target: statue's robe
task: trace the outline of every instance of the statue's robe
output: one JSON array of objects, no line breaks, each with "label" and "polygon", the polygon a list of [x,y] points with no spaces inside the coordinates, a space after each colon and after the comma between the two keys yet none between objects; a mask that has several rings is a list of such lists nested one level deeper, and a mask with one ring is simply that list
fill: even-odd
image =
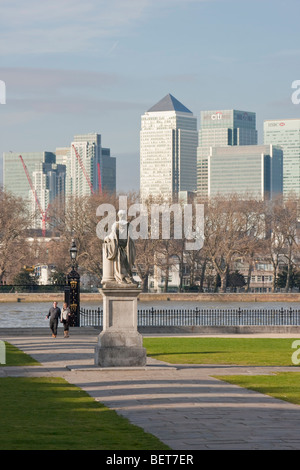
[{"label": "statue's robe", "polygon": [[[134,242],[129,235],[129,222],[116,222],[112,227],[112,233],[104,240],[106,258],[114,262],[114,276],[116,281],[120,283],[124,282],[133,281],[132,276],[132,266],[134,265],[136,254]],[[123,233],[123,237],[119,236]]]}]

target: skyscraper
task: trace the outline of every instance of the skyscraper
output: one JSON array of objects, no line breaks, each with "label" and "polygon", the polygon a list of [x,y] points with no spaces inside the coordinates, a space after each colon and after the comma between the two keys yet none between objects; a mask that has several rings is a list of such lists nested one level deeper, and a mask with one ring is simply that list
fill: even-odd
[{"label": "skyscraper", "polygon": [[64,152],[61,148],[60,158],[66,161],[67,170],[66,185],[66,196],[83,196],[90,195],[94,192],[98,192],[100,188],[104,191],[111,192],[115,192],[116,188],[116,159],[110,156],[110,149],[103,148],[101,144],[101,135],[96,133],[89,133],[91,134],[75,135],[69,152]]},{"label": "skyscraper", "polygon": [[264,143],[278,145],[282,148],[283,152],[283,193],[286,197],[289,193],[293,192],[300,196],[300,119],[286,119],[284,120],[266,120],[264,123]]},{"label": "skyscraper", "polygon": [[210,155],[210,147],[253,145],[257,145],[256,117],[255,113],[235,110],[214,110],[210,111],[201,111],[201,127],[199,131],[199,141],[197,151],[197,195],[205,198],[208,194],[208,155]]},{"label": "skyscraper", "polygon": [[195,191],[197,186],[196,172],[197,164],[196,152],[198,139],[197,130],[197,119],[191,111],[169,93],[161,100],[147,111],[141,118],[140,145],[140,189],[142,201],[150,195],[155,196],[161,195],[168,198],[176,196],[181,191]]}]

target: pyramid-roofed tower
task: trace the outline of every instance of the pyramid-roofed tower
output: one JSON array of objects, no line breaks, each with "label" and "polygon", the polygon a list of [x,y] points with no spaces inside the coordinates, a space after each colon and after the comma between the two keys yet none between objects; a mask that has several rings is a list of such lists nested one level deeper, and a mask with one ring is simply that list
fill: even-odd
[{"label": "pyramid-roofed tower", "polygon": [[146,112],[157,112],[174,111],[188,113],[192,114],[192,112],[173,96],[170,94],[168,94]]},{"label": "pyramid-roofed tower", "polygon": [[143,200],[150,196],[162,196],[169,200],[183,192],[192,192],[196,190],[197,177],[197,146],[198,142],[197,119],[192,112],[169,93],[141,116],[140,147],[140,183],[141,199]]}]

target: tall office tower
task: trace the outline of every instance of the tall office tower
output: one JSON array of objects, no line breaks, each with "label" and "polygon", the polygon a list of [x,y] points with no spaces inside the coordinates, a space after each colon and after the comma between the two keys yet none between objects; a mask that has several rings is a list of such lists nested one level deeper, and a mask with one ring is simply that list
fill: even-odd
[{"label": "tall office tower", "polygon": [[[46,213],[54,202],[62,204],[64,203],[65,191],[66,167],[67,166],[54,163],[41,163],[36,165],[36,169],[33,171],[32,178],[32,182],[40,205],[43,212]],[[34,215],[34,219],[33,228],[39,229],[43,227],[43,220],[35,197],[31,190],[29,192],[29,198],[31,205],[31,210]]]},{"label": "tall office tower", "polygon": [[300,194],[300,119],[286,119],[284,120],[266,120],[264,123],[264,143],[278,145],[283,149],[283,193],[285,197],[290,193],[295,193],[298,197]]},{"label": "tall office tower", "polygon": [[3,154],[3,185],[5,190],[9,191],[25,200],[28,200],[29,196],[30,185],[21,160],[19,156],[21,154],[28,171],[28,173],[31,179],[34,172],[41,163],[46,163],[50,164],[55,163],[55,153],[49,152],[35,152],[17,153],[7,152]]},{"label": "tall office tower", "polygon": [[208,157],[210,154],[210,147],[228,146],[257,145],[256,113],[234,110],[224,110],[220,111],[214,110],[212,111],[201,111],[201,127],[199,131],[199,141],[197,151],[197,195],[201,198],[206,198],[208,195]]},{"label": "tall office tower", "polygon": [[94,192],[98,192],[100,188],[104,191],[111,192],[115,192],[116,188],[116,159],[110,156],[110,150],[101,147],[101,134],[91,133],[90,134],[76,135],[71,145],[70,152],[66,156],[67,167],[66,188],[66,196],[83,196],[90,195]]},{"label": "tall office tower", "polygon": [[208,196],[238,194],[240,198],[255,198],[259,200],[265,200],[274,198],[278,195],[282,195],[283,187],[283,153],[281,148],[271,145],[249,145],[244,146],[211,147],[208,159]]},{"label": "tall office tower", "polygon": [[196,191],[197,183],[196,175],[197,161],[196,153],[198,137],[197,132],[197,119],[191,111],[169,93],[164,98],[142,115],[141,120],[140,143],[140,191],[142,201],[151,195],[156,196],[161,195],[167,198],[176,197],[180,191]]}]

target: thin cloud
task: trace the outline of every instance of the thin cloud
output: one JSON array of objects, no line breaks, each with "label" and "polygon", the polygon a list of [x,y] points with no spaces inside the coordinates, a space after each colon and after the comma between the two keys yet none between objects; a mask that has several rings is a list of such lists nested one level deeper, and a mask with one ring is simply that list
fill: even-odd
[{"label": "thin cloud", "polygon": [[148,4],[148,0],[109,0],[88,0],[84,2],[77,0],[53,0],[49,2],[42,2],[38,0],[18,1],[3,0],[1,6],[1,18],[0,22],[1,32],[0,55],[13,54],[31,54],[50,53],[79,52],[94,44],[95,40],[115,37],[119,35],[142,16],[145,8]]},{"label": "thin cloud", "polygon": [[12,67],[0,67],[0,73],[7,85],[8,90],[6,111],[14,114],[18,110],[22,113],[29,111],[38,114],[65,114],[82,113],[89,115],[101,112],[120,111],[135,109],[139,110],[141,105],[135,102],[116,100],[110,100],[106,98],[106,91],[126,82],[126,78],[121,78],[119,75],[89,71],[33,68],[19,67],[14,68]]},{"label": "thin cloud", "polygon": [[2,78],[6,83],[11,96],[18,95],[38,94],[42,93],[46,96],[63,93],[66,90],[83,89],[81,90],[92,89],[101,89],[109,87],[119,82],[119,75],[89,71],[77,70],[52,69],[19,67],[0,67],[0,73]]},{"label": "thin cloud", "polygon": [[17,1],[1,0],[1,13],[0,24],[1,32],[0,55],[22,54],[78,53],[90,48],[99,50],[106,54],[108,49],[107,44],[101,46],[101,40],[114,40],[114,48],[121,36],[133,34],[135,26],[141,22],[165,12],[170,6],[186,8],[189,4],[217,1],[221,0],[159,0],[109,0],[87,0],[83,2],[79,0],[53,0],[49,2],[42,2],[38,0]]}]

